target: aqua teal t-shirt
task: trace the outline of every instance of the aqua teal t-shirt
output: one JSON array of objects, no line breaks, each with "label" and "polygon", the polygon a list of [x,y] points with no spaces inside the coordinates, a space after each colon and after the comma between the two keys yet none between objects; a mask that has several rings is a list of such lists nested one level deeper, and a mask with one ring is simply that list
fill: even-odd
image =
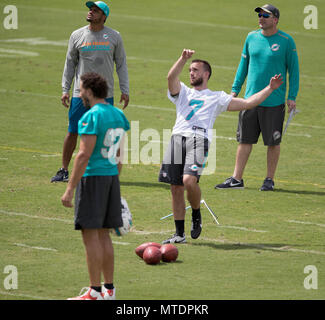
[{"label": "aqua teal t-shirt", "polygon": [[122,111],[109,104],[96,104],[82,116],[78,123],[78,132],[81,136],[85,134],[97,136],[96,144],[87,166],[84,176],[109,176],[118,174],[118,170],[116,160],[116,154],[119,148],[121,140],[126,131],[130,128],[129,123]]},{"label": "aqua teal t-shirt", "polygon": [[245,98],[247,98],[263,89],[269,84],[271,77],[281,73],[285,82],[267,98],[261,105],[264,106],[277,106],[285,103],[286,87],[288,81],[287,72],[289,75],[289,83],[288,100],[296,100],[299,88],[299,68],[297,51],[293,38],[289,35],[279,30],[277,33],[271,36],[264,36],[259,29],[248,34],[244,46],[241,59],[232,88],[233,92],[239,93],[244,82],[247,76]]}]

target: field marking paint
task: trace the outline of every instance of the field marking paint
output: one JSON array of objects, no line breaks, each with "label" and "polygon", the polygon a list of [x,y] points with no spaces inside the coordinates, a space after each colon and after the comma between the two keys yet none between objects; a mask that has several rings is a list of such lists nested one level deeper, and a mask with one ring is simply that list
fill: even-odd
[{"label": "field marking paint", "polygon": [[136,230],[134,226],[131,231],[133,233],[141,235],[145,235],[158,234],[165,234],[173,232],[174,230],[158,231],[150,231],[140,230]]},{"label": "field marking paint", "polygon": [[112,241],[113,244],[120,245],[126,245],[124,246],[129,245],[132,243],[117,241]]},{"label": "field marking paint", "polygon": [[315,223],[311,222],[307,222],[294,220],[287,220],[287,222],[292,223],[300,224],[309,225],[313,225],[321,227],[325,227],[325,224]]},{"label": "field marking paint", "polygon": [[24,148],[17,147],[7,146],[0,145],[0,149],[7,150],[16,151],[32,153],[40,153],[42,157],[49,156],[59,156],[62,154],[57,153],[53,153],[47,152],[43,150],[39,150]]},{"label": "field marking paint", "polygon": [[34,57],[40,56],[38,55],[40,54],[36,52],[26,51],[11,49],[0,48],[0,56],[3,57],[10,57],[15,58],[23,56]]},{"label": "field marking paint", "polygon": [[34,219],[39,219],[51,221],[57,221],[66,223],[71,224],[73,224],[73,220],[62,219],[60,218],[55,218],[39,216],[31,215],[24,213],[11,212],[4,210],[0,209],[0,213],[3,214],[11,216],[21,216]]},{"label": "field marking paint", "polygon": [[309,134],[299,134],[289,133],[289,132],[285,134],[292,136],[296,136],[309,138],[313,137]]},{"label": "field marking paint", "polygon": [[20,293],[14,293],[10,291],[4,291],[0,290],[0,295],[7,295],[11,296],[20,297],[28,298],[36,300],[53,300],[53,299],[46,297],[42,297],[36,296]]},{"label": "field marking paint", "polygon": [[[28,45],[37,46],[45,45],[48,46],[52,45],[53,46],[66,48],[68,44],[68,40],[48,40],[43,37],[39,37],[35,38],[17,38],[0,40],[0,43],[8,44],[15,43],[23,43]],[[15,58],[24,55],[33,55],[39,56],[39,53],[35,52],[29,52],[24,50],[20,50],[10,49],[3,48],[2,50],[5,50],[6,55],[0,54],[0,56],[7,57],[13,57]],[[166,63],[170,64],[174,63],[174,60],[158,59],[147,58],[141,57],[127,56],[127,60],[141,60],[146,62],[161,63]],[[215,69],[220,69],[233,71],[237,70],[237,66],[229,66],[211,65]],[[300,76],[302,77],[316,79],[325,80],[325,77],[321,76],[312,76],[301,74]],[[235,29],[242,29],[242,27],[236,26],[226,26]],[[49,51],[53,52],[53,50],[45,49],[45,51]],[[194,22],[187,22],[192,24]],[[17,55],[11,55],[15,53]],[[225,26],[223,25],[217,25],[220,26]],[[1,52],[1,47],[0,51]]]},{"label": "field marking paint", "polygon": [[[251,31],[255,28],[253,27],[238,26],[232,25],[218,24],[206,22],[189,21],[176,19],[156,17],[145,16],[129,15],[123,14],[113,13],[111,19],[116,17],[120,19],[132,19],[153,22],[171,23],[180,24],[199,26],[217,28],[222,28],[240,30],[244,30]],[[58,12],[66,14],[75,14],[86,15],[87,11],[85,10],[73,10],[57,8],[31,6],[29,5],[18,5],[17,8],[23,8],[33,10],[42,10],[47,12],[45,13],[52,12]],[[325,36],[323,35],[307,33],[308,32],[290,31],[286,31],[290,34],[292,34],[314,38],[324,38]]]},{"label": "field marking paint", "polygon": [[52,251],[56,252],[58,251],[57,249],[49,248],[42,247],[36,246],[30,246],[25,244],[19,243],[14,243],[14,245],[21,247],[33,249],[40,250],[48,251]]},{"label": "field marking paint", "polygon": [[261,230],[251,229],[244,227],[235,226],[225,225],[219,225],[218,227],[222,228],[226,228],[239,230],[244,231],[260,233],[266,233],[270,231]]},{"label": "field marking paint", "polygon": [[[280,247],[271,247],[263,245],[237,242],[233,242],[224,240],[205,238],[206,237],[200,237],[201,240],[208,241],[225,243],[241,245],[244,246],[257,248],[265,250],[282,251],[287,251],[303,253],[312,254],[325,255],[325,252],[310,250],[292,248],[288,246]],[[12,215],[17,215],[26,217],[31,218],[36,218],[40,219],[49,220],[72,223],[72,221],[65,220],[63,219],[44,217],[35,216],[29,215],[25,213],[18,213],[8,212],[0,209],[0,213]],[[172,232],[174,230],[159,231],[161,232],[152,231],[138,230],[134,229],[130,232],[141,235],[160,234],[164,234]],[[261,230],[256,230],[248,229],[244,231],[261,232]],[[224,226],[228,227],[235,228],[233,226]],[[237,230],[239,227],[235,227]]]},{"label": "field marking paint", "polygon": [[47,40],[46,38],[42,37],[38,37],[36,38],[16,38],[10,39],[0,40],[0,43],[23,43],[29,45],[37,46],[38,45],[43,45],[62,46],[67,47],[68,45],[68,40],[61,40],[55,41]]},{"label": "field marking paint", "polygon": [[[24,92],[5,89],[4,88],[0,88],[0,94],[3,93],[18,94],[25,95],[29,95],[39,97],[52,98],[56,99],[60,99],[59,95],[53,95],[38,93],[32,92],[28,92],[24,91]],[[129,104],[128,106],[142,109],[153,110],[157,110],[169,112],[176,112],[175,108],[171,107],[172,108],[165,107],[167,108],[161,107],[151,106],[145,105]],[[297,126],[315,129],[325,129],[325,126],[319,126],[304,124],[294,122],[290,124],[293,126]],[[219,114],[217,120],[220,116],[222,118],[226,118],[234,120],[239,118],[235,115],[226,114]],[[307,133],[306,136],[308,135],[309,138],[309,136]]]}]

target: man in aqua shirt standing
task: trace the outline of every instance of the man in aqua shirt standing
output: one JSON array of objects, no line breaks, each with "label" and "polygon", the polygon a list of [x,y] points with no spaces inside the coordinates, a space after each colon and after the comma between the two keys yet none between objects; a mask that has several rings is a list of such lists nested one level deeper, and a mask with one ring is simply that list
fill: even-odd
[{"label": "man in aqua shirt standing", "polygon": [[296,108],[296,99],[299,88],[299,67],[296,46],[292,37],[277,28],[280,15],[279,9],[268,4],[254,9],[258,14],[260,30],[250,32],[247,37],[244,46],[241,59],[232,88],[232,95],[237,97],[246,78],[247,78],[245,99],[264,88],[274,74],[281,74],[285,84],[274,92],[259,106],[253,109],[240,112],[237,133],[237,139],[239,143],[236,156],[236,162],[233,175],[222,183],[215,186],[216,189],[239,189],[244,188],[243,173],[253,146],[257,142],[261,131],[264,143],[267,148],[267,168],[266,177],[260,191],[274,191],[274,178],[280,154],[280,147],[285,111],[286,85],[289,81],[289,90],[287,100],[288,112]]},{"label": "man in aqua shirt standing", "polygon": [[[90,286],[85,293],[71,300],[115,300],[115,289],[113,284],[114,262],[114,254],[112,242],[109,233],[109,229],[123,226],[121,214],[120,185],[117,164],[117,156],[125,131],[129,130],[129,123],[122,111],[109,104],[105,100],[108,90],[106,79],[95,73],[87,73],[81,76],[80,89],[80,95],[86,108],[91,108],[81,118],[78,123],[78,132],[81,137],[79,150],[74,162],[74,167],[65,192],[61,199],[62,203],[65,207],[72,207],[72,199],[76,188],[75,203],[75,217],[74,221],[76,230],[81,230],[83,240],[86,250],[87,263],[90,281]],[[101,274],[104,279],[104,286],[101,288]]]}]

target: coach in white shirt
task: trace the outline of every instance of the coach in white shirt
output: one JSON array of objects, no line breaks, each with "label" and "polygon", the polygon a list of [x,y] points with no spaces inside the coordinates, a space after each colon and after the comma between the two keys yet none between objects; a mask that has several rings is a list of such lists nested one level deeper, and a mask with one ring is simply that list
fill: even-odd
[{"label": "coach in white shirt", "polygon": [[167,75],[168,85],[168,97],[176,106],[177,117],[172,133],[172,137],[162,163],[159,175],[159,181],[171,184],[172,202],[176,233],[162,243],[186,243],[184,228],[185,212],[185,204],[184,191],[187,190],[187,198],[192,208],[192,217],[191,236],[194,240],[199,237],[202,229],[202,222],[200,210],[201,192],[198,182],[207,158],[209,143],[212,138],[212,130],[216,117],[223,111],[239,111],[255,107],[265,100],[270,94],[283,83],[281,75],[276,75],[272,77],[268,86],[248,99],[236,98],[222,91],[211,91],[208,87],[208,81],[212,73],[210,64],[203,60],[192,60],[189,69],[191,89],[181,82],[179,77],[187,61],[196,52],[185,48],[180,57],[172,67]]}]

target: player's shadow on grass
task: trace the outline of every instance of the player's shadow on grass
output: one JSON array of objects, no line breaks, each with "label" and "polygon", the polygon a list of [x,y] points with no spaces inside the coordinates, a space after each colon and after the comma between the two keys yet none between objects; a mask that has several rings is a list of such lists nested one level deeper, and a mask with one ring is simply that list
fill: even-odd
[{"label": "player's shadow on grass", "polygon": [[[263,243],[258,244],[254,243],[249,244],[249,243],[242,244],[238,243],[230,244],[222,244],[207,242],[199,242],[197,243],[191,243],[191,245],[198,246],[204,246],[209,247],[213,249],[220,250],[226,250],[224,251],[233,250],[244,250],[242,249],[248,250],[246,249],[261,251],[266,250],[271,251],[282,252],[281,248],[284,248],[293,246],[294,245],[283,244],[271,243],[273,244]],[[282,251],[285,252],[285,250]]]},{"label": "player's shadow on grass", "polygon": [[275,191],[273,192],[278,192],[294,194],[306,195],[310,195],[325,196],[325,190],[324,192],[320,191],[309,191],[299,190],[301,191],[295,190],[290,190],[278,188],[277,188],[273,190]]},{"label": "player's shadow on grass", "polygon": [[168,184],[162,183],[156,182],[158,183],[146,182],[136,182],[120,181],[120,185],[123,186],[135,186],[149,188],[153,187],[157,188],[161,188],[170,189],[170,185]]}]

